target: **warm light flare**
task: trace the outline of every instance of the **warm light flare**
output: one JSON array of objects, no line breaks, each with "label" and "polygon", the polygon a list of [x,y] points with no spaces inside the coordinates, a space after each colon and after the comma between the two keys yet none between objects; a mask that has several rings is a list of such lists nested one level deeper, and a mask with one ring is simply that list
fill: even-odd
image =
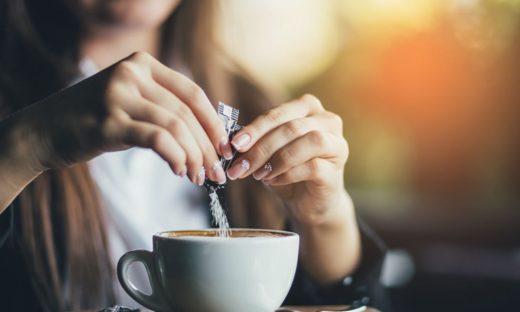
[{"label": "warm light flare", "polygon": [[424,198],[464,198],[482,203],[499,200],[506,202],[516,195],[508,190],[518,187],[519,167],[514,155],[520,155],[515,116],[520,96],[517,91],[520,77],[520,0],[367,0],[359,1],[337,0],[326,1],[310,0],[264,1],[234,0],[225,2],[240,12],[228,11],[228,29],[226,42],[231,51],[251,69],[273,85],[285,87],[296,96],[303,92],[315,92],[328,108],[341,114],[345,122],[345,131],[352,150],[347,177],[351,190],[371,190],[370,201],[383,194],[412,194]]}]

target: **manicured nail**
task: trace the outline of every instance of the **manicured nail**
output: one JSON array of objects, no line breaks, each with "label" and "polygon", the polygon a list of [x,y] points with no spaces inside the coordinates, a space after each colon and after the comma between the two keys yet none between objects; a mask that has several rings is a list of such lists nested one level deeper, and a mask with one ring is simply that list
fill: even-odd
[{"label": "manicured nail", "polygon": [[234,137],[233,138],[231,142],[231,143],[235,148],[236,149],[240,151],[242,149],[251,141],[251,137],[249,134],[245,133],[243,133],[238,136]]},{"label": "manicured nail", "polygon": [[212,169],[215,175],[215,177],[218,183],[220,184],[224,184],[226,181],[226,175],[222,167],[222,165],[220,161],[216,161],[213,166]]},{"label": "manicured nail", "polygon": [[269,173],[271,173],[273,169],[271,163],[269,162],[267,162],[262,168],[253,173],[253,178],[257,180],[261,180],[266,177]]},{"label": "manicured nail", "polygon": [[187,172],[186,168],[184,168],[177,174],[182,178],[184,178],[186,176]]},{"label": "manicured nail", "polygon": [[232,159],[233,155],[230,143],[228,138],[227,137],[223,137],[220,142],[220,150],[222,154],[223,157],[227,160],[228,160]]},{"label": "manicured nail", "polygon": [[204,183],[206,175],[206,171],[204,167],[201,167],[201,168],[198,173],[197,178],[197,184],[200,186],[202,186]]},{"label": "manicured nail", "polygon": [[248,160],[244,159],[240,161],[235,163],[234,163],[232,167],[227,170],[227,174],[230,180],[234,180],[243,175],[250,168],[250,164]]}]

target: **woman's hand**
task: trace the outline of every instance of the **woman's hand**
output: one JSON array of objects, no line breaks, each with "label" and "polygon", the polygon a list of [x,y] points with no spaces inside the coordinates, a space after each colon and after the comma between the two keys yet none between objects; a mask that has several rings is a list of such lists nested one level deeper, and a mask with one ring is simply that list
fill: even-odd
[{"label": "woman's hand", "polygon": [[222,183],[227,180],[218,160],[217,153],[231,158],[231,150],[224,128],[213,107],[202,89],[189,79],[165,66],[146,53],[137,52],[99,73],[32,106],[27,110],[21,112],[18,117],[22,122],[21,140],[31,144],[24,148],[30,156],[29,162],[32,167],[42,171],[49,168],[59,168],[90,159],[104,152],[126,149],[135,146],[152,149],[166,161],[178,176],[188,175],[192,182],[201,185],[205,178],[204,168],[212,169],[206,173],[211,180]]},{"label": "woman's hand", "polygon": [[345,209],[346,202],[343,178],[344,166],[348,156],[348,146],[342,132],[342,121],[340,117],[325,110],[318,99],[311,95],[306,95],[299,99],[282,105],[273,109],[261,116],[245,127],[233,138],[232,143],[242,154],[228,171],[229,179],[244,178],[250,175],[270,186],[283,200],[289,209],[293,220],[299,223],[317,225],[334,219],[336,209]]},{"label": "woman's hand", "polygon": [[299,99],[282,105],[260,116],[244,128],[232,139],[232,143],[241,154],[227,172],[229,179],[245,178],[251,175],[257,180],[261,180],[280,196],[287,208],[294,228],[301,235],[301,264],[316,281],[325,284],[336,283],[354,271],[360,258],[360,239],[352,203],[344,187],[343,176],[344,168],[348,155],[348,145],[342,134],[342,122],[339,116],[325,110],[318,99],[311,95],[306,95]]}]

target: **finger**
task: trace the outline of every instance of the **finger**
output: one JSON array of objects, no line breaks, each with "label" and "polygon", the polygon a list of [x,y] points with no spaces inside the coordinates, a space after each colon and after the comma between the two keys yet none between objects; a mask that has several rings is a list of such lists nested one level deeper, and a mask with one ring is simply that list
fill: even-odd
[{"label": "finger", "polygon": [[313,117],[304,117],[306,118],[294,119],[284,124],[263,136],[253,147],[239,157],[229,169],[227,173],[230,179],[243,178],[256,171],[266,164],[276,151],[291,142],[313,130],[317,130],[320,124],[319,118]]},{"label": "finger", "polygon": [[[198,120],[189,107],[173,94],[160,85],[154,83],[142,90],[142,95],[146,98],[164,108],[171,113],[183,119],[188,126],[202,153],[204,167],[211,170],[206,171],[208,178],[216,182],[223,183],[227,180],[224,172],[221,168],[217,153],[210,139]],[[201,171],[201,177],[203,172]]]},{"label": "finger", "polygon": [[327,181],[332,174],[333,176],[338,169],[335,165],[324,159],[318,158],[314,158],[304,163],[294,167],[274,178],[264,180],[264,183],[271,186],[281,186],[308,181]]},{"label": "finger", "polygon": [[135,61],[145,63],[150,66],[152,78],[161,85],[177,96],[178,98],[189,106],[209,136],[214,147],[220,154],[227,157],[231,157],[231,151],[226,131],[213,106],[203,90],[196,84],[185,76],[175,71],[164,65],[146,53],[136,53],[131,56]]},{"label": "finger", "polygon": [[132,119],[139,121],[147,122],[161,127],[170,133],[170,134],[182,148],[186,156],[187,173],[191,181],[196,184],[201,185],[204,177],[202,177],[203,169],[202,153],[194,137],[183,120],[169,112],[165,109],[145,99],[138,101],[129,102],[122,105],[125,110]]},{"label": "finger", "polygon": [[323,107],[317,98],[311,95],[305,95],[300,98],[277,107],[256,118],[253,122],[240,130],[233,138],[231,142],[234,147],[239,151],[243,153],[247,151],[263,136],[275,128],[292,120],[302,118],[314,114],[323,110]]},{"label": "finger", "polygon": [[[244,178],[263,167],[279,149],[300,137],[301,137],[314,130],[329,131],[335,134],[336,122],[329,113],[324,112],[308,117],[292,120],[276,128],[262,137],[258,142],[245,153],[241,155],[232,167],[228,171],[228,177],[235,179],[239,177]],[[264,172],[270,170],[267,167],[262,169]]]},{"label": "finger", "polygon": [[174,172],[181,177],[186,175],[187,170],[185,165],[186,161],[186,155],[183,149],[175,140],[168,131],[163,128],[146,122],[134,121],[130,121],[124,128],[123,126],[121,135],[123,143],[131,146],[135,146],[152,149],[164,160],[168,163]]},{"label": "finger", "polygon": [[253,177],[258,180],[268,180],[276,177],[295,167],[307,162],[312,159],[317,158],[325,159],[339,167],[340,162],[336,160],[346,158],[346,149],[342,141],[344,140],[326,132],[320,131],[312,131],[304,136],[288,144],[274,154],[270,161],[273,170],[267,171],[263,168],[254,173]]}]

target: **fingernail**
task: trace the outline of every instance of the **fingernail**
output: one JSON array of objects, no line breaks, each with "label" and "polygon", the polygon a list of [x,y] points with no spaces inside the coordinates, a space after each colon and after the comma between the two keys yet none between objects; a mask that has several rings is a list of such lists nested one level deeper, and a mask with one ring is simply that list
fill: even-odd
[{"label": "fingernail", "polygon": [[222,154],[223,157],[227,160],[228,160],[232,159],[233,155],[230,143],[229,144],[229,140],[227,137],[223,137],[220,142],[220,150]]},{"label": "fingernail", "polygon": [[230,180],[234,180],[243,175],[250,168],[250,164],[248,160],[244,159],[240,161],[235,163],[229,170],[228,168],[227,174]]},{"label": "fingernail", "polygon": [[197,183],[200,187],[201,186],[203,185],[205,180],[206,174],[205,174],[206,172],[204,167],[201,167],[201,168],[198,173],[197,178]]},{"label": "fingernail", "polygon": [[212,169],[215,175],[215,177],[218,183],[220,184],[224,184],[226,181],[226,176],[221,164],[220,161],[216,161],[213,166]]},{"label": "fingernail", "polygon": [[246,146],[251,140],[251,136],[249,134],[245,133],[244,133],[232,138],[231,144],[236,148],[234,149],[240,150]]},{"label": "fingernail", "polygon": [[179,173],[178,175],[182,178],[184,178],[186,176],[187,172],[186,168],[183,168]]},{"label": "fingernail", "polygon": [[261,180],[267,176],[267,175],[273,171],[272,166],[270,162],[268,162],[260,169],[253,173],[253,178],[257,180]]}]

